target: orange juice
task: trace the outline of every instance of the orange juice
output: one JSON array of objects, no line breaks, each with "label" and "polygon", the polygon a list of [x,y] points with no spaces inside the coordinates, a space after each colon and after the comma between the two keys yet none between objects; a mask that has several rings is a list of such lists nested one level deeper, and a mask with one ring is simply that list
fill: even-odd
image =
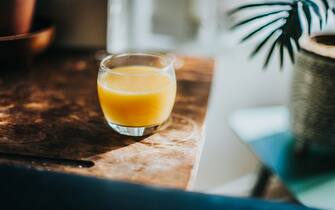
[{"label": "orange juice", "polygon": [[107,121],[118,125],[127,126],[135,126],[140,127],[158,125],[167,120],[173,107],[176,93],[176,83],[174,78],[157,68],[145,66],[128,66],[126,67],[120,67],[112,69],[111,72],[105,72],[99,76],[98,83],[97,85],[99,98],[102,109]]}]

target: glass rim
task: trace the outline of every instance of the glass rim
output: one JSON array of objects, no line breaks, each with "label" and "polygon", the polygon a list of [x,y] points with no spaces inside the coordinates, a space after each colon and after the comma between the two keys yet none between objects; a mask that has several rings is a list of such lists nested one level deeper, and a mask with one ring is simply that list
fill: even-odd
[{"label": "glass rim", "polygon": [[[109,55],[102,59],[102,60],[100,63],[100,69],[107,71],[110,73],[118,75],[124,75],[128,76],[130,75],[129,73],[117,72],[116,72],[112,70],[118,67],[112,68],[108,67],[104,64],[109,60],[110,60],[114,58],[128,56],[147,56],[154,57],[168,61],[167,62],[167,64],[163,67],[159,68],[158,66],[157,69],[161,70],[158,72],[165,72],[172,66],[173,66],[176,60],[176,56],[172,54],[168,54],[150,53],[122,53],[118,54],[113,54]],[[133,76],[139,76],[148,75],[148,73],[138,73],[134,74],[130,74]]]}]

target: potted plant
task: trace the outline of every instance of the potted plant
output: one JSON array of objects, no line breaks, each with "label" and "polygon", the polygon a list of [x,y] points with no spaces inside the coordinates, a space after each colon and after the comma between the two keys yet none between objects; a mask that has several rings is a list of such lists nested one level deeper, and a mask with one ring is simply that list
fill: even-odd
[{"label": "potted plant", "polygon": [[328,20],[329,14],[335,13],[335,9],[331,6],[327,0],[277,0],[273,1],[267,1],[260,3],[251,3],[243,5],[232,10],[229,15],[233,15],[240,12],[257,8],[267,8],[266,12],[259,13],[234,24],[234,29],[259,20],[267,20],[266,23],[255,29],[242,38],[243,42],[269,29],[270,32],[265,36],[251,53],[252,57],[268,44],[270,44],[269,50],[264,63],[264,68],[267,67],[275,49],[279,50],[280,64],[283,67],[284,53],[288,53],[290,59],[294,64],[294,77],[292,87],[290,111],[290,127],[298,142],[335,146],[335,38],[335,34],[325,34],[311,35],[312,22],[317,23],[322,31]]}]

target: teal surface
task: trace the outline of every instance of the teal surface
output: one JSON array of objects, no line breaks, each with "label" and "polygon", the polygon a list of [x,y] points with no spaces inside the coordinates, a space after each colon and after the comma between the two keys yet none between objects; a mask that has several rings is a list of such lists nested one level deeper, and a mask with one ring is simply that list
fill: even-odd
[{"label": "teal surface", "polygon": [[1,202],[0,209],[55,210],[77,209],[84,210],[190,210],[291,210],[306,210],[310,209],[300,205],[296,205],[252,199],[227,197],[223,196],[191,192],[173,189],[155,187],[101,179],[70,174],[65,174],[5,165],[0,165],[0,192]]},{"label": "teal surface", "polygon": [[286,107],[276,107],[256,108],[241,110],[232,114],[230,118],[230,124],[235,133],[243,140],[258,157],[262,163],[271,169],[283,182],[297,199],[306,206],[328,209],[335,209],[335,151],[326,151],[320,148],[313,147],[306,156],[300,157],[296,155],[294,151],[295,145],[294,137],[290,133],[288,129],[288,112]]}]

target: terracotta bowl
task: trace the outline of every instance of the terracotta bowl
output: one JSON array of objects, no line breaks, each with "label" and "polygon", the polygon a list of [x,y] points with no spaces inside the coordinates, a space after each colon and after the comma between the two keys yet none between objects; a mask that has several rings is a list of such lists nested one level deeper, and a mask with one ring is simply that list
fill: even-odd
[{"label": "terracotta bowl", "polygon": [[35,56],[39,54],[45,50],[50,45],[53,40],[55,32],[55,28],[50,20],[39,18],[33,24],[31,32],[23,34],[7,36],[0,36],[0,71],[2,66],[8,66],[12,67],[23,66],[29,64]]}]

